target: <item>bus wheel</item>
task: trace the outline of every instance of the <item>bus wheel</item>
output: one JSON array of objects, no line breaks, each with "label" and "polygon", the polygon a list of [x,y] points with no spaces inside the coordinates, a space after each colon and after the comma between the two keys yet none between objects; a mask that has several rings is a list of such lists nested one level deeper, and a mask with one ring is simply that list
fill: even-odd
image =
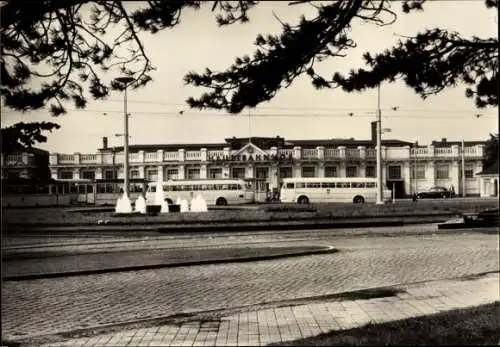
[{"label": "bus wheel", "polygon": [[216,205],[219,206],[226,206],[227,204],[227,200],[224,198],[221,197],[216,200]]},{"label": "bus wheel", "polygon": [[307,204],[309,203],[309,199],[305,196],[300,196],[297,201],[298,201],[299,204]]},{"label": "bus wheel", "polygon": [[356,196],[355,198],[354,196],[353,202],[356,204],[363,204],[365,201],[363,197],[361,196]]}]

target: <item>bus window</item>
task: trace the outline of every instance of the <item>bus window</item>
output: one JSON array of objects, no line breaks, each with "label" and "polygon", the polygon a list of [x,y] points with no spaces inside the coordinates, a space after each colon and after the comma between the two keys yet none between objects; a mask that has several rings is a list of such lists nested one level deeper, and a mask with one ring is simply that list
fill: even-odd
[{"label": "bus window", "polygon": [[364,188],[365,186],[364,182],[353,182],[352,184],[352,188]]},{"label": "bus window", "polygon": [[93,193],[93,185],[87,185],[87,193]]},{"label": "bus window", "polygon": [[321,184],[322,188],[335,188],[335,183],[333,182],[325,182]]},{"label": "bus window", "polygon": [[312,182],[308,183],[306,185],[307,188],[318,188],[320,187],[320,183]]},{"label": "bus window", "polygon": [[149,187],[149,192],[155,193],[156,191],[156,186],[153,185]]},{"label": "bus window", "polygon": [[[235,188],[237,189],[235,190],[243,190],[243,186],[241,184],[237,184]],[[252,187],[248,187],[249,189]]]},{"label": "bus window", "polygon": [[292,182],[288,183],[287,182],[285,188],[288,189],[294,189],[294,183]]},{"label": "bus window", "polygon": [[114,193],[115,191],[115,185],[111,184],[106,184],[106,189],[105,187],[106,193]]},{"label": "bus window", "polygon": [[339,188],[350,188],[351,185],[350,182],[337,182],[336,187]]},{"label": "bus window", "polygon": [[228,189],[228,185],[227,184],[223,184],[221,188],[223,189],[221,190],[227,190]]},{"label": "bus window", "polygon": [[366,188],[374,188],[376,187],[376,183],[374,182],[366,182]]},{"label": "bus window", "polygon": [[296,188],[305,188],[305,183],[303,182],[297,182],[296,184]]},{"label": "bus window", "polygon": [[97,193],[105,193],[105,185],[103,184],[98,184],[97,187]]}]

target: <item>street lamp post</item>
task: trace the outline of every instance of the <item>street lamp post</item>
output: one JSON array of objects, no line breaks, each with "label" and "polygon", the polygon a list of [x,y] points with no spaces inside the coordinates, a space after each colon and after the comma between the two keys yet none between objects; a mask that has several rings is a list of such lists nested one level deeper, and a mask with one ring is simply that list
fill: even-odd
[{"label": "street lamp post", "polygon": [[123,85],[124,93],[124,182],[122,203],[127,205],[124,206],[124,212],[132,212],[131,203],[129,197],[129,134],[128,123],[127,100],[127,86],[136,79],[129,77],[119,77],[114,80]]},{"label": "street lamp post", "polygon": [[381,135],[382,131],[381,122],[380,94],[380,83],[377,88],[378,99],[377,104],[377,120],[376,143],[376,154],[377,188],[377,193],[376,204],[383,204],[383,195],[382,172],[382,164],[381,141]]}]

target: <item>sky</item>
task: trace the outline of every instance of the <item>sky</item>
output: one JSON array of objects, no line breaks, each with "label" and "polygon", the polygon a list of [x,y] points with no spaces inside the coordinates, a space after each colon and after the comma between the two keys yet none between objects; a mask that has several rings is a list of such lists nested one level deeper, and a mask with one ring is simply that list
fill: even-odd
[{"label": "sky", "polygon": [[[237,56],[252,55],[255,50],[253,43],[258,33],[281,33],[281,25],[274,15],[291,24],[296,23],[302,13],[313,14],[313,8],[308,5],[287,6],[287,2],[268,1],[249,11],[250,23],[218,27],[209,6],[183,12],[180,25],[153,35],[141,34],[147,53],[157,70],[152,73],[153,80],[145,88],[128,92],[130,144],[211,143],[219,143],[230,137],[267,136],[280,136],[289,139],[370,138],[370,122],[375,120],[377,89],[349,94],[339,89],[315,90],[307,76],[297,78],[291,86],[280,91],[271,101],[233,116],[217,110],[200,111],[189,108],[185,102],[188,97],[201,95],[203,89],[184,85],[183,76],[190,71],[203,72],[207,66],[213,71],[226,70]],[[473,100],[465,97],[465,86],[459,85],[423,100],[402,82],[381,85],[382,128],[391,130],[382,137],[429,144],[432,140],[487,140],[490,133],[498,133],[498,108],[477,109]],[[496,10],[486,9],[482,0],[442,1],[433,0],[424,5],[425,11],[401,15],[400,2],[392,2],[392,8],[401,17],[395,24],[381,28],[374,25],[360,22],[354,23],[351,34],[357,45],[346,57],[330,59],[322,63],[319,70],[329,75],[335,72],[347,73],[351,68],[363,67],[362,54],[367,51],[375,53],[391,47],[400,39],[400,35],[413,36],[420,31],[439,27],[459,32],[463,36],[493,37],[498,35]],[[123,93],[113,92],[106,101],[89,100],[86,110],[77,110],[69,103],[67,114],[54,118],[45,109],[22,114],[2,107],[2,128],[20,121],[52,121],[61,125],[60,129],[48,134],[48,142],[36,146],[53,152],[66,153],[94,153],[102,144],[102,137],[108,137],[110,146],[121,146],[124,138],[114,135],[123,133]]]}]

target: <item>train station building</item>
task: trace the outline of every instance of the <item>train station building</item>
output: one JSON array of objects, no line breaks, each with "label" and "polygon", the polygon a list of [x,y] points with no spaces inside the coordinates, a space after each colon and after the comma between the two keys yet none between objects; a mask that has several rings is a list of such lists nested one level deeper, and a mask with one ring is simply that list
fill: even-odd
[{"label": "train station building", "polygon": [[[130,178],[152,181],[164,181],[176,179],[203,179],[242,178],[252,183],[256,192],[278,192],[282,178],[297,177],[376,177],[376,155],[375,142],[372,133],[372,139],[358,140],[351,138],[293,140],[278,136],[274,137],[227,138],[219,143],[150,144],[144,145],[134,144],[129,146]],[[394,190],[397,199],[434,186],[441,186],[453,189],[457,195],[462,195],[464,186],[466,196],[478,196],[487,194],[481,191],[481,178],[476,175],[483,170],[482,163],[485,141],[466,141],[462,143],[443,139],[426,146],[394,139],[383,139],[381,148],[383,163],[383,180],[389,189]],[[108,147],[107,138],[103,138],[103,145],[93,153],[50,153],[49,164],[52,178],[59,180],[110,180],[123,178],[124,147]]]}]

